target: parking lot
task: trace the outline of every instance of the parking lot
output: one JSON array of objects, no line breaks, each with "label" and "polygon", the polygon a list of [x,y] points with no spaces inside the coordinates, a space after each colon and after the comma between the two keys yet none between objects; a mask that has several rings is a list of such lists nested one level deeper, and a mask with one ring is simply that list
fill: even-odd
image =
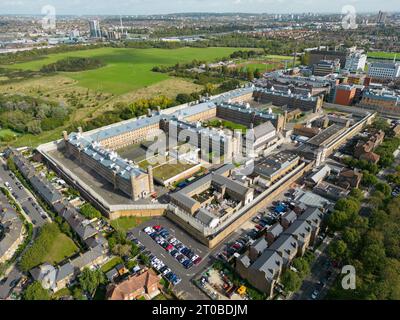
[{"label": "parking lot", "polygon": [[[144,223],[139,227],[131,230],[127,233],[132,233],[145,247],[149,251],[160,260],[178,276],[182,280],[175,286],[175,290],[178,294],[181,292],[185,294],[185,299],[203,300],[209,298],[197,288],[190,280],[210,263],[210,250],[205,246],[198,242],[194,239],[182,229],[164,217],[158,217]],[[161,226],[169,231],[169,237],[174,237],[180,241],[185,246],[191,249],[196,254],[202,258],[201,262],[197,265],[193,264],[191,268],[187,269],[166,250],[147,234],[142,230],[147,227],[152,227],[156,225]]]}]

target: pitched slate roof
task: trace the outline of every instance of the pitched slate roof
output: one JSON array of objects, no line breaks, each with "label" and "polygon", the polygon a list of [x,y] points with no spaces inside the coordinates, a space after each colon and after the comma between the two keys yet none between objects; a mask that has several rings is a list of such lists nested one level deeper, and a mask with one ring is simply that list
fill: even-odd
[{"label": "pitched slate roof", "polygon": [[262,254],[251,266],[250,269],[253,269],[264,272],[265,277],[268,281],[275,280],[280,271],[283,265],[283,260],[281,256],[277,252],[273,250],[267,249]]},{"label": "pitched slate roof", "polygon": [[53,187],[49,182],[35,175],[30,178],[30,182],[35,190],[40,194],[47,203],[52,204],[62,200],[62,196],[60,192]]}]

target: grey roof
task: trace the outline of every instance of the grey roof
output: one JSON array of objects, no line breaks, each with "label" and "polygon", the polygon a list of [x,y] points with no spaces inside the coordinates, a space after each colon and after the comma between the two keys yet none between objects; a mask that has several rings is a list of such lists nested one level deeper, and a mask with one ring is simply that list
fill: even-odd
[{"label": "grey roof", "polygon": [[305,211],[299,218],[299,220],[303,220],[307,221],[310,225],[314,227],[318,227],[321,223],[323,219],[324,215],[320,209],[313,207],[308,207]]},{"label": "grey roof", "polygon": [[219,221],[218,217],[217,217],[208,211],[202,208],[199,211],[196,215],[196,219],[197,219],[205,225],[208,226],[210,226],[214,220],[215,222]]},{"label": "grey roof", "polygon": [[74,275],[75,269],[73,265],[69,262],[59,267],[58,268],[56,279],[57,282],[65,279]]},{"label": "grey roof", "polygon": [[77,211],[74,207],[70,205],[65,201],[62,202],[58,203],[54,206],[57,213],[63,217],[71,227],[78,235],[82,240],[86,240],[86,239],[95,235],[99,232],[90,224],[88,220]]},{"label": "grey roof", "polygon": [[235,165],[231,163],[229,164],[225,164],[220,167],[214,171],[215,174],[219,174],[222,175],[226,173],[226,172],[235,168]]},{"label": "grey roof", "polygon": [[44,288],[48,288],[53,290],[56,288],[56,284],[57,270],[55,267],[48,263],[44,263],[44,264],[30,270],[30,274],[31,274],[34,280],[41,282]]},{"label": "grey roof", "polygon": [[293,222],[293,223],[285,232],[284,234],[292,235],[299,241],[304,242],[308,235],[310,235],[312,231],[312,227],[311,226],[307,221],[303,220],[297,220]]},{"label": "grey roof", "polygon": [[312,192],[299,190],[295,200],[300,202],[307,206],[316,207],[317,207],[321,208],[330,204],[331,202],[327,199],[320,196]]},{"label": "grey roof", "polygon": [[114,278],[118,276],[118,272],[116,268],[112,268],[111,270],[106,273],[106,276],[109,281],[113,281]]},{"label": "grey roof", "polygon": [[276,277],[279,273],[283,265],[283,260],[281,256],[275,251],[274,250],[266,249],[262,254],[253,264],[251,268],[265,273],[265,278],[270,281],[276,278]]},{"label": "grey roof", "polygon": [[268,121],[264,123],[255,127],[254,130],[254,135],[256,140],[266,135],[276,131],[275,127],[274,127],[270,121]]},{"label": "grey roof", "polygon": [[4,235],[0,242],[0,257],[2,257],[15,243],[20,237],[23,229],[23,224],[15,210],[9,205],[8,200],[4,195],[0,193],[0,224],[2,224],[4,229]]},{"label": "grey roof", "polygon": [[216,174],[212,174],[212,181],[218,184],[219,185],[225,185],[227,189],[229,189],[236,193],[241,195],[243,196],[250,192],[252,190],[242,184],[228,178],[221,175]]},{"label": "grey roof", "polygon": [[81,269],[90,265],[97,259],[102,256],[103,256],[103,247],[101,246],[97,246],[97,247],[89,249],[88,251],[76,258],[72,261],[71,262],[73,266],[79,269]]},{"label": "grey roof", "polygon": [[253,243],[252,247],[257,253],[261,253],[262,252],[268,248],[268,244],[265,238],[263,237],[262,237],[258,239]]},{"label": "grey roof", "polygon": [[282,225],[278,222],[277,222],[268,229],[268,233],[272,234],[275,238],[279,236],[283,231],[283,229]]},{"label": "grey roof", "polygon": [[30,182],[35,190],[40,194],[47,203],[52,204],[61,200],[62,200],[62,196],[60,192],[53,187],[49,182],[35,175],[36,176],[34,176],[30,178]]},{"label": "grey roof", "polygon": [[251,263],[249,256],[246,254],[244,254],[238,258],[243,265],[247,268],[250,267]]},{"label": "grey roof", "polygon": [[109,170],[112,170],[116,172],[116,174],[127,180],[131,180],[131,176],[137,177],[146,173],[143,170],[133,165],[131,161],[122,158],[114,151],[107,150],[103,147],[97,142],[89,137],[84,137],[77,133],[71,133],[69,136],[69,143],[80,149],[88,156]]},{"label": "grey roof", "polygon": [[295,212],[291,210],[292,211],[289,211],[282,216],[282,219],[284,219],[290,223],[293,223],[297,218],[297,216]]},{"label": "grey roof", "polygon": [[289,257],[291,257],[298,249],[298,243],[294,236],[290,234],[284,234],[280,236],[279,236],[277,240],[271,245],[269,249],[277,251],[281,256],[282,257],[285,264],[289,263]]},{"label": "grey roof", "polygon": [[292,152],[288,151],[283,151],[278,153],[262,159],[256,163],[255,168],[255,172],[262,175],[270,176],[278,171],[283,169],[287,167],[295,161],[299,159],[298,155]]},{"label": "grey roof", "polygon": [[174,199],[179,202],[186,206],[186,207],[191,208],[198,202],[181,191],[178,191],[174,193],[169,196],[173,199]]},{"label": "grey roof", "polygon": [[13,159],[15,164],[19,170],[23,175],[26,178],[28,178],[34,175],[35,174],[35,170],[33,166],[23,155],[18,153],[14,153],[14,157]]},{"label": "grey roof", "polygon": [[327,176],[331,171],[331,169],[328,165],[324,165],[324,166],[310,176],[310,180],[311,180],[315,183],[317,183]]}]

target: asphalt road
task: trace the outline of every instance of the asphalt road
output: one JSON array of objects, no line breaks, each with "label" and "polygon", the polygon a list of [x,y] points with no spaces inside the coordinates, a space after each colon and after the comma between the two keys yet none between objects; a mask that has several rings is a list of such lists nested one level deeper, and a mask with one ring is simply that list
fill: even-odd
[{"label": "asphalt road", "polygon": [[[319,252],[318,256],[311,267],[311,272],[310,276],[306,278],[303,282],[301,287],[299,291],[292,296],[292,300],[311,300],[312,293],[317,290],[319,294],[316,299],[319,300],[323,299],[324,295],[327,291],[327,289],[331,283],[335,273],[331,265],[328,257],[326,251],[326,249],[331,240],[332,239],[326,238],[321,246],[317,252]],[[320,285],[319,282],[323,282],[327,285]],[[331,275],[328,277],[330,271]]]},{"label": "asphalt road", "polygon": [[[47,216],[44,210],[40,208],[34,197],[22,186],[20,190],[16,183],[18,180],[15,176],[13,179],[10,175],[10,171],[6,169],[4,161],[0,160],[0,185],[4,185],[5,182],[8,182],[13,190],[12,192],[14,197],[21,206],[26,214],[28,215],[34,227],[40,227],[50,220],[48,218],[44,219],[41,214],[41,212]],[[29,198],[34,199],[30,202]]]},{"label": "asphalt road", "polygon": [[[23,189],[20,189],[16,183],[18,180],[16,177],[12,178],[10,175],[10,171],[6,169],[5,162],[0,157],[0,185],[5,187],[4,183],[8,182],[13,190],[14,195],[13,195],[31,221],[30,221],[33,225],[33,239],[40,227],[50,220],[48,217],[45,219],[42,217],[41,212],[45,212],[39,205],[36,201],[33,195],[21,185]],[[5,277],[7,279],[0,287],[0,299],[6,299],[12,290],[13,288],[10,284],[15,280],[20,279],[23,275],[14,264],[9,272]],[[32,201],[28,200],[32,197]]]},{"label": "asphalt road", "polygon": [[13,267],[9,274],[7,275],[6,280],[4,283],[5,284],[0,285],[0,300],[3,300],[7,298],[13,288],[11,285],[12,282],[21,278],[24,275],[16,268],[18,267],[14,266]]}]

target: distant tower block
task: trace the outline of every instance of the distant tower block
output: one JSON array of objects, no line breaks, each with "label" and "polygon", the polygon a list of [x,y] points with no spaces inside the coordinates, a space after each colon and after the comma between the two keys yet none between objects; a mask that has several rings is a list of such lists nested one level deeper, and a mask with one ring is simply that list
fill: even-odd
[{"label": "distant tower block", "polygon": [[154,191],[154,187],[153,174],[153,168],[152,166],[148,166],[147,169],[148,176],[149,182],[149,188],[151,193],[155,192]]}]

